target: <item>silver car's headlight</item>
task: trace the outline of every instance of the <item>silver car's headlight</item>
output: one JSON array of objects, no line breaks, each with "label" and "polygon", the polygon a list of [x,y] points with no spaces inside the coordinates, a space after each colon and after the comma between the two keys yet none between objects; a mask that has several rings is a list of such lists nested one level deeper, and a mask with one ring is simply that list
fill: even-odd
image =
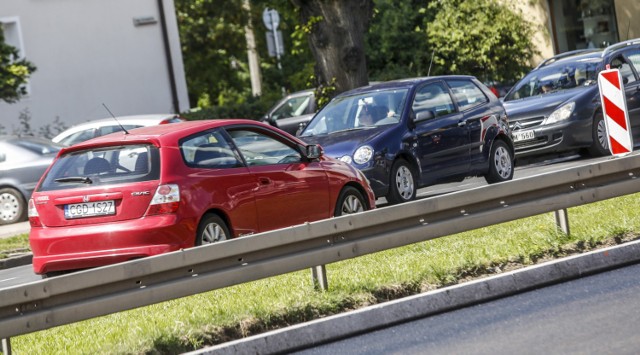
[{"label": "silver car's headlight", "polygon": [[573,111],[575,107],[575,102],[569,102],[552,112],[552,114],[544,120],[543,125],[553,124],[569,118]]},{"label": "silver car's headlight", "polygon": [[364,164],[368,162],[373,157],[373,153],[374,151],[372,147],[368,146],[363,146],[359,148],[358,148],[354,154],[353,156],[353,160],[358,164]]},{"label": "silver car's headlight", "polygon": [[351,164],[352,160],[352,158],[348,155],[346,155],[341,157],[340,156],[339,160],[345,163],[350,164]]}]

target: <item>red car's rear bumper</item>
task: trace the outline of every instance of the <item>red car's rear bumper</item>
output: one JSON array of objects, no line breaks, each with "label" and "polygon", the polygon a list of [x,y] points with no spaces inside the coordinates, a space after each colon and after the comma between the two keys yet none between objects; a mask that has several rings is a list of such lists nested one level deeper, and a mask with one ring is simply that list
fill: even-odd
[{"label": "red car's rear bumper", "polygon": [[191,222],[183,220],[179,221],[175,214],[146,217],[139,219],[101,225],[92,224],[85,226],[59,227],[32,227],[29,238],[33,254],[33,267],[35,273],[40,274],[55,271],[90,268],[173,251],[193,246],[195,239],[195,221]]}]

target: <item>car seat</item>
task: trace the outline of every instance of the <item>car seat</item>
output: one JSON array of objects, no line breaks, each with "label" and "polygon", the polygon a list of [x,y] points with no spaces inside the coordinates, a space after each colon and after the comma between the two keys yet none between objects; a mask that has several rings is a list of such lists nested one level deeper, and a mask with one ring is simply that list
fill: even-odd
[{"label": "car seat", "polygon": [[229,167],[236,166],[238,161],[230,149],[221,147],[217,144],[204,144],[197,147],[194,157],[194,163],[198,165],[202,165],[210,167]]},{"label": "car seat", "polygon": [[388,113],[388,110],[386,106],[376,105],[374,106],[370,106],[368,109],[372,117],[374,124],[380,120],[386,118]]},{"label": "car seat", "polygon": [[85,165],[84,170],[84,175],[95,175],[106,172],[110,171],[111,167],[109,163],[106,159],[99,157],[94,157],[88,161]]},{"label": "car seat", "polygon": [[143,152],[138,155],[138,156],[135,163],[134,172],[137,174],[144,174],[148,173],[148,154],[147,152]]},{"label": "car seat", "polygon": [[576,86],[583,86],[586,81],[586,70],[580,68],[576,68],[574,73],[574,77],[576,84]]}]

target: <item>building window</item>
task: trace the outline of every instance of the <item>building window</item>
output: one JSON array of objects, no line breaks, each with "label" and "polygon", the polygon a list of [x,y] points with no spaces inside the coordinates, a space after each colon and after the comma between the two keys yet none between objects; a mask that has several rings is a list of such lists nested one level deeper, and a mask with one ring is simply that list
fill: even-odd
[{"label": "building window", "polygon": [[554,31],[555,47],[556,52],[559,53],[578,49],[593,48],[602,48],[614,43],[618,42],[618,33],[614,10],[614,0],[550,0]]}]

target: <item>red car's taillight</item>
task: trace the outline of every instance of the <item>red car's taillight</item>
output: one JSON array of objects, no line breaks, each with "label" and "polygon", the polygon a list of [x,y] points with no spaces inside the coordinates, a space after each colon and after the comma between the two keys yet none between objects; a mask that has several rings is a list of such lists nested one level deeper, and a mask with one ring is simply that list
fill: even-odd
[{"label": "red car's taillight", "polygon": [[28,203],[28,216],[31,227],[42,227],[42,224],[37,210],[33,199],[30,199]]},{"label": "red car's taillight", "polygon": [[178,185],[172,184],[165,185],[160,185],[157,189],[151,201],[148,209],[146,215],[152,215],[172,213],[176,212],[179,206],[180,202],[180,193]]}]

